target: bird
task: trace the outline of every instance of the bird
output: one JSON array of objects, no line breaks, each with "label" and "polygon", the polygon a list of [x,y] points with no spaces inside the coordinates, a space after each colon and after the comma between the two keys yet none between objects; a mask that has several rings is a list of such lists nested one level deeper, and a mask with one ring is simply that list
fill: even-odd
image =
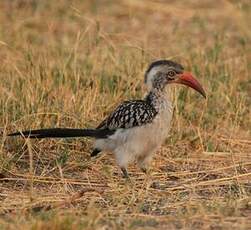
[{"label": "bird", "polygon": [[7,136],[16,136],[20,135],[26,138],[56,138],[79,137],[93,137],[95,141],[91,157],[95,157],[105,151],[112,152],[121,171],[124,178],[130,178],[127,169],[129,164],[136,161],[141,170],[146,173],[155,152],[162,144],[168,136],[171,125],[173,111],[173,107],[168,90],[170,84],[182,84],[194,89],[206,99],[206,93],[202,86],[192,73],[184,71],[184,67],[180,64],[172,60],[161,59],[153,62],[149,65],[144,75],[144,82],[147,87],[147,95],[142,99],[125,101],[120,104],[95,128],[85,129],[57,128],[41,129],[21,131],[9,134]]}]

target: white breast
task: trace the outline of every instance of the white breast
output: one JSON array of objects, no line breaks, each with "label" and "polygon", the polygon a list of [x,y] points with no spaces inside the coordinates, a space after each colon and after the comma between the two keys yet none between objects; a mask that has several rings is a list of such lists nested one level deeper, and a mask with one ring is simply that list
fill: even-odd
[{"label": "white breast", "polygon": [[160,146],[167,137],[168,133],[170,129],[172,116],[172,107],[170,101],[164,101],[159,108],[159,112],[151,123],[141,126],[128,129],[121,129],[117,130],[114,134],[107,139],[97,140],[96,144],[95,146],[101,149],[106,150],[112,151],[115,155],[117,159],[119,166],[124,167],[129,163],[138,158],[144,158],[149,156],[153,154],[154,150]]}]

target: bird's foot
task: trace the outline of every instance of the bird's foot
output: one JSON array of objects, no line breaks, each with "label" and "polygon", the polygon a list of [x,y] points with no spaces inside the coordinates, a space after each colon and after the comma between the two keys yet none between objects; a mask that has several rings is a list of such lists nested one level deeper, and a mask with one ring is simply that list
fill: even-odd
[{"label": "bird's foot", "polygon": [[102,150],[101,150],[97,148],[93,149],[93,150],[90,156],[93,157],[97,156]]},{"label": "bird's foot", "polygon": [[141,167],[141,170],[144,174],[145,182],[150,181],[152,180],[151,171],[150,169],[145,167]]},{"label": "bird's foot", "polygon": [[149,174],[148,173],[149,170],[147,168],[143,167],[141,167],[141,171],[145,174]]}]

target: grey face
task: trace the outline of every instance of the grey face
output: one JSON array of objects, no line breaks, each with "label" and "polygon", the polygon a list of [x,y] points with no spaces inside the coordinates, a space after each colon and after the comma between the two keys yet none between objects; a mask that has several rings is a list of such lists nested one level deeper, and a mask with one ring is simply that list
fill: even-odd
[{"label": "grey face", "polygon": [[166,86],[165,85],[169,83],[169,81],[172,81],[176,78],[177,74],[182,74],[184,69],[183,66],[175,62],[168,60],[160,60],[152,63],[147,70],[145,74],[145,82],[148,86],[150,88],[155,88],[162,89]]}]

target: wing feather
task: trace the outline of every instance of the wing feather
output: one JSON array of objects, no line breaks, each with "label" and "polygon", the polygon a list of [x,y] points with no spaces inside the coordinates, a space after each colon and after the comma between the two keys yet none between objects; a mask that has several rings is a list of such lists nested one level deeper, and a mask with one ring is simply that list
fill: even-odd
[{"label": "wing feather", "polygon": [[152,122],[152,121],[157,114],[157,112],[150,104],[143,100],[134,100],[132,101],[126,101],[121,104],[104,120],[98,125],[97,129],[108,129],[112,130],[120,128],[130,128],[143,125]]}]

